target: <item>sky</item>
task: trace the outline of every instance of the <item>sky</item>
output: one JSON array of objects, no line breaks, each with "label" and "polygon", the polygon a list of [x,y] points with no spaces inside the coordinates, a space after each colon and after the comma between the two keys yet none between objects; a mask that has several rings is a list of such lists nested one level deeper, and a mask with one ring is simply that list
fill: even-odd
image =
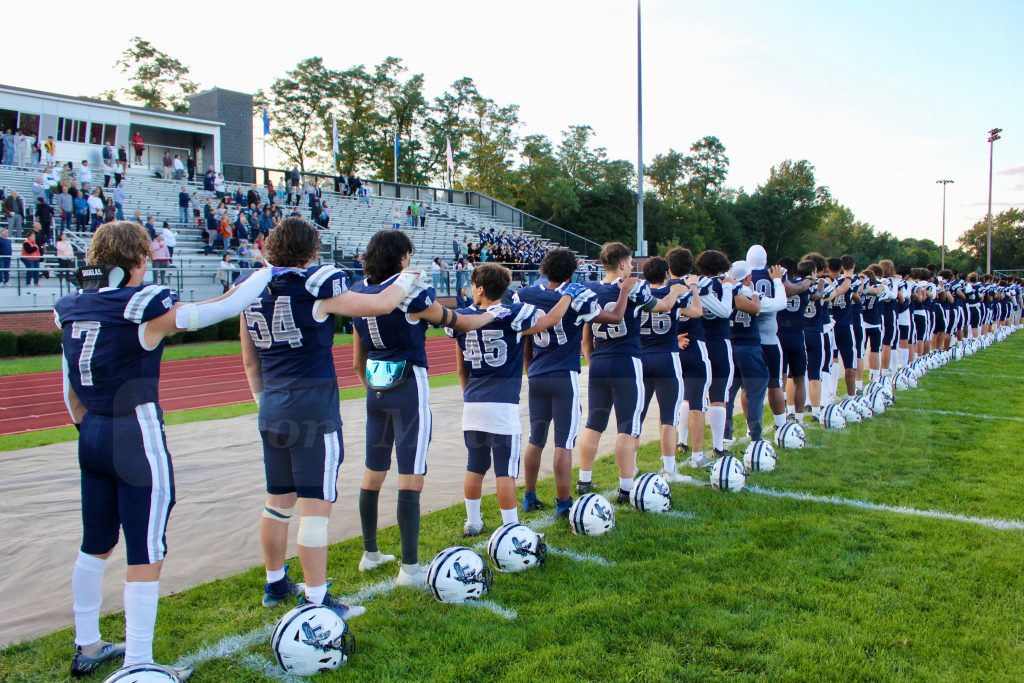
[{"label": "sky", "polygon": [[[812,2],[795,0],[643,1],[644,159],[673,148],[681,151],[706,134],[721,138],[731,162],[726,185],[751,191],[766,180],[771,167],[786,159],[807,159],[816,167],[818,181],[863,221],[901,237],[941,239],[942,178],[956,181],[948,187],[947,243],[986,215],[990,128],[1005,129],[994,150],[993,212],[1024,205],[1024,44],[1018,34],[1024,23],[1024,3],[1017,0]],[[284,13],[280,3],[250,2],[243,9],[220,9],[211,17],[208,3],[182,0],[171,5],[108,1],[96,30],[84,33],[74,21],[45,22],[46,43],[69,48],[39,50],[37,31],[13,31],[5,35],[6,54],[25,56],[23,68],[8,59],[0,83],[70,94],[92,95],[127,83],[112,66],[132,35],[140,35],[187,65],[200,86],[255,92],[308,56],[321,56],[332,69],[375,64],[390,55],[401,57],[412,73],[423,73],[429,99],[460,77],[472,76],[482,94],[501,104],[519,104],[523,134],[544,133],[556,141],[569,125],[590,124],[611,158],[637,159],[636,0],[374,2],[354,12],[355,3],[316,4]],[[69,16],[82,5],[59,0],[47,6],[55,16]]]}]

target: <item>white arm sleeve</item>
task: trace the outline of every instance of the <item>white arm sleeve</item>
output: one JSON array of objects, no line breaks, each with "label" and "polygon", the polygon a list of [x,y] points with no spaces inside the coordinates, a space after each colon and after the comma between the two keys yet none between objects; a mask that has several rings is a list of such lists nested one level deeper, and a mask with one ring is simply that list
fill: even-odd
[{"label": "white arm sleeve", "polygon": [[180,330],[192,331],[218,323],[241,314],[244,309],[256,300],[269,283],[272,275],[271,268],[263,268],[256,271],[240,285],[234,288],[225,298],[215,301],[185,304],[176,310],[176,327]]},{"label": "white arm sleeve", "polygon": [[787,298],[785,294],[785,289],[781,279],[773,279],[774,290],[774,294],[772,298],[763,298],[761,301],[761,313],[773,313],[781,311],[785,309],[787,304]]},{"label": "white arm sleeve", "polygon": [[724,283],[722,286],[723,290],[722,299],[717,298],[712,291],[702,298],[703,307],[713,315],[720,318],[728,318],[732,312],[732,293],[733,287],[732,283]]}]

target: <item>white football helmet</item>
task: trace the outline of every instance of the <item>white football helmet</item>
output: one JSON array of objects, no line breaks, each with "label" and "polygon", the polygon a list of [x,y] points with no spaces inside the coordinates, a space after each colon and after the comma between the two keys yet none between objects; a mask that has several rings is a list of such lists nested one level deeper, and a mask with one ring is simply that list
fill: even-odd
[{"label": "white football helmet", "polygon": [[895,388],[900,391],[905,390],[911,388],[907,375],[901,371],[895,375],[894,384]]},{"label": "white football helmet", "polygon": [[803,448],[806,442],[806,436],[803,427],[799,424],[795,422],[788,422],[775,431],[775,444],[781,448],[794,449]]},{"label": "white football helmet", "polygon": [[884,413],[888,404],[884,394],[880,391],[869,394],[869,399],[871,402],[871,407],[875,415],[879,415]]},{"label": "white football helmet", "polygon": [[880,379],[877,381],[873,381],[868,384],[864,387],[863,394],[866,395],[870,395],[884,387]]},{"label": "white football helmet", "polygon": [[733,456],[727,455],[715,460],[711,471],[710,480],[713,487],[720,490],[737,492],[744,488],[746,474],[742,463]]},{"label": "white football helmet", "polygon": [[862,421],[862,417],[852,398],[847,398],[835,405],[841,413],[846,423],[853,423]]},{"label": "white football helmet", "polygon": [[492,574],[490,568],[476,552],[465,546],[453,546],[443,550],[434,557],[428,569],[427,584],[430,591],[439,602],[461,604],[472,599],[477,599],[488,593],[492,582]]},{"label": "white football helmet", "polygon": [[630,493],[630,502],[635,509],[642,512],[651,512],[660,513],[670,510],[672,503],[670,486],[660,475],[653,473],[646,473],[636,479]]},{"label": "white football helmet", "polygon": [[749,444],[745,450],[743,458],[744,465],[747,471],[754,471],[769,472],[775,469],[777,462],[777,456],[775,451],[770,442],[760,439]]},{"label": "white football helmet", "polygon": [[547,550],[542,535],[520,523],[508,523],[497,528],[490,537],[487,547],[488,554],[495,567],[501,572],[514,573],[538,566],[544,562]]},{"label": "white football helmet", "polygon": [[336,669],[345,664],[354,648],[355,640],[345,621],[332,610],[321,605],[307,603],[298,606],[284,615],[275,628],[271,637],[271,648],[281,668],[288,673],[303,676]]},{"label": "white football helmet", "polygon": [[615,514],[613,506],[603,496],[593,493],[588,493],[576,500],[570,509],[569,516],[572,531],[578,535],[600,536],[613,529],[615,525]]},{"label": "white football helmet", "polygon": [[874,417],[874,412],[870,398],[867,394],[862,394],[854,399],[854,405],[864,420]]},{"label": "white football helmet", "polygon": [[103,683],[177,683],[178,677],[165,667],[157,664],[150,663],[127,666],[116,671],[104,679]]},{"label": "white football helmet", "polygon": [[839,406],[837,405],[830,405],[821,410],[820,423],[823,427],[830,429],[844,429],[846,426],[846,421]]}]

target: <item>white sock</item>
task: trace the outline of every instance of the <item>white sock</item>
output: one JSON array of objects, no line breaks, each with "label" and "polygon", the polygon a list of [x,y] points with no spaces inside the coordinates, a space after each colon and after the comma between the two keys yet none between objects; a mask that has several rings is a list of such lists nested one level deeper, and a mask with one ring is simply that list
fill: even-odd
[{"label": "white sock", "polygon": [[585,483],[591,482],[592,474],[592,470],[587,470],[579,469],[579,481]]},{"label": "white sock", "polygon": [[700,460],[704,458],[704,452],[702,451],[694,451],[691,456],[694,460],[699,462]]},{"label": "white sock", "polygon": [[364,555],[368,560],[373,561],[380,561],[380,554],[379,550],[377,551],[364,551]]},{"label": "white sock", "polygon": [[662,458],[664,471],[668,473],[672,473],[676,471],[676,459],[674,455],[668,456],[663,455]]},{"label": "white sock", "polygon": [[465,499],[465,505],[467,512],[467,518],[470,523],[474,525],[478,525],[482,523],[481,510],[481,499]]},{"label": "white sock", "polygon": [[100,640],[99,619],[102,597],[102,591],[106,560],[80,552],[73,571],[72,584],[75,631],[75,645],[86,646],[94,644]]},{"label": "white sock", "polygon": [[786,412],[779,414],[774,414],[773,412],[774,421],[776,428],[783,426],[786,422]]},{"label": "white sock", "polygon": [[711,406],[708,410],[708,421],[710,425],[714,450],[722,450],[724,447],[724,434],[726,419],[726,409],[722,406]]},{"label": "white sock", "polygon": [[518,508],[515,507],[511,509],[500,509],[503,524],[517,523],[519,522],[518,513]]},{"label": "white sock", "polygon": [[811,409],[812,416],[813,416],[816,421],[820,418],[820,407],[814,406]]},{"label": "white sock", "polygon": [[314,587],[308,585],[305,587],[304,594],[307,601],[314,604],[322,604],[327,592],[327,585],[325,584]]},{"label": "white sock", "polygon": [[681,405],[678,429],[677,443],[685,445],[688,441],[689,427],[689,414],[690,410],[688,401],[683,401]]},{"label": "white sock", "polygon": [[419,564],[407,564],[403,563],[401,566],[401,571],[407,573],[405,574],[414,575],[420,572],[421,568]]},{"label": "white sock", "polygon": [[796,414],[796,411],[794,406],[787,406],[786,414],[787,416]]},{"label": "white sock", "polygon": [[628,492],[632,490],[633,484],[634,481],[632,477],[627,478],[619,477],[619,488],[620,490]]},{"label": "white sock", "polygon": [[863,389],[863,380],[861,379],[857,379],[855,383],[856,390],[859,392]]},{"label": "white sock", "polygon": [[281,580],[285,577],[285,571],[283,567],[281,569],[275,570],[266,570],[266,577],[267,583],[274,583]]},{"label": "white sock", "polygon": [[872,369],[870,372],[870,378],[873,383],[879,381],[881,375],[879,370]]},{"label": "white sock", "polygon": [[159,600],[159,581],[153,582],[125,582],[124,599],[126,630],[126,650],[124,658],[124,666],[153,662],[152,647]]}]

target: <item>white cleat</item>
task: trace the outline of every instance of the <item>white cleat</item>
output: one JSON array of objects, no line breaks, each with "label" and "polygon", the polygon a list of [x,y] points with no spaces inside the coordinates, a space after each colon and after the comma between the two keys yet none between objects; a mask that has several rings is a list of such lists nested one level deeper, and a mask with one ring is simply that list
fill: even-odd
[{"label": "white cleat", "polygon": [[388,554],[379,554],[378,559],[370,559],[364,551],[364,553],[358,565],[358,570],[361,572],[365,572],[370,571],[391,562],[396,561],[396,556]]},{"label": "white cleat", "polygon": [[686,462],[687,466],[696,469],[709,468],[713,463],[702,454],[698,455],[691,455],[690,459]]},{"label": "white cleat", "polygon": [[680,474],[678,471],[669,472],[663,469],[658,473],[667,483],[686,483],[693,478]]},{"label": "white cleat", "polygon": [[482,521],[478,524],[474,524],[468,520],[464,523],[463,536],[466,537],[473,537],[478,536],[484,531],[484,524]]},{"label": "white cleat", "polygon": [[408,573],[403,568],[399,570],[395,583],[399,586],[414,588],[422,590],[426,590],[427,584],[428,566],[424,565],[419,565],[418,571],[414,573]]}]

